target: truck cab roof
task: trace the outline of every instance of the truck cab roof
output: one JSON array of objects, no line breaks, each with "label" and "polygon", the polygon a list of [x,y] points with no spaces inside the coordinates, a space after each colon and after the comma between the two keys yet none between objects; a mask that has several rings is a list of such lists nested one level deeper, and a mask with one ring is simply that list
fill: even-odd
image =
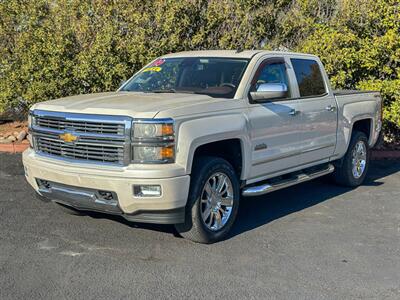
[{"label": "truck cab roof", "polygon": [[285,56],[289,55],[298,56],[305,56],[310,57],[317,58],[317,56],[301,53],[281,51],[254,50],[242,50],[244,51],[238,50],[199,50],[197,51],[187,51],[172,53],[162,56],[163,58],[194,57],[218,57],[239,58],[250,59],[257,55],[264,55],[268,54],[273,55],[280,55]]}]

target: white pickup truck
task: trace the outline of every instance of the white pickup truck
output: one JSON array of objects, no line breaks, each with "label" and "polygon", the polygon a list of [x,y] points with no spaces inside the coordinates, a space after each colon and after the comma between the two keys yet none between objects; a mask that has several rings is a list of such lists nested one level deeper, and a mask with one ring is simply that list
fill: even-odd
[{"label": "white pickup truck", "polygon": [[226,237],[236,218],[240,202],[248,197],[261,195],[330,173],[337,183],[355,187],[362,183],[368,170],[370,149],[377,141],[381,128],[382,100],[378,92],[333,91],[319,57],[306,54],[256,51],[200,51],[169,54],[156,59],[139,71],[115,92],[74,96],[35,104],[30,110],[29,119],[31,147],[22,154],[26,178],[40,196],[74,213],[90,210],[119,215],[131,221],[174,225],[182,236],[196,242],[211,243]]}]

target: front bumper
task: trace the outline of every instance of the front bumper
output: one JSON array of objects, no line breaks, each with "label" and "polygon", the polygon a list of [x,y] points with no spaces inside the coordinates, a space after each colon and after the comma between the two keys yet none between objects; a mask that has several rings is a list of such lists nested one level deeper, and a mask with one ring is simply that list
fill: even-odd
[{"label": "front bumper", "polygon": [[[90,210],[121,215],[131,221],[151,223],[176,224],[184,222],[184,208],[187,202],[190,180],[190,175],[184,175],[169,177],[172,172],[158,172],[147,170],[140,171],[127,168],[110,169],[106,167],[93,169],[87,169],[81,165],[71,164],[67,165],[54,159],[43,158],[30,149],[23,152],[23,161],[26,179],[37,193],[54,201],[82,210]],[[149,185],[160,185],[162,190],[161,197],[134,197],[133,191],[134,184]],[[110,191],[116,195],[116,203],[104,202],[95,195],[99,191]],[[54,184],[51,189],[45,189],[38,184],[38,179],[48,181]],[[149,174],[157,173],[159,178],[147,178]]]}]

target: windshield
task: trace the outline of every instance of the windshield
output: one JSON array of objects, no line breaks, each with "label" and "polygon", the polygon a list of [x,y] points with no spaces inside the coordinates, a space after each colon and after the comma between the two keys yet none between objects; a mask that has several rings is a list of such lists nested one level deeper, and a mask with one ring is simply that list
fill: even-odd
[{"label": "windshield", "polygon": [[242,59],[222,58],[198,58],[192,57],[190,58],[162,58],[156,60],[137,74],[129,81],[125,85],[121,90],[124,91],[129,91],[165,93],[188,93],[205,94],[214,97],[229,98],[233,98],[249,60]]}]

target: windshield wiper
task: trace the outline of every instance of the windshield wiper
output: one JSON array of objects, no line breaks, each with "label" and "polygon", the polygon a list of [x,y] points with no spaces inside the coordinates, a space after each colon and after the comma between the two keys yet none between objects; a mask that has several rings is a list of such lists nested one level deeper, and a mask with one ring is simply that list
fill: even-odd
[{"label": "windshield wiper", "polygon": [[158,90],[154,90],[146,91],[149,93],[176,93],[176,90],[174,89],[160,89]]}]

